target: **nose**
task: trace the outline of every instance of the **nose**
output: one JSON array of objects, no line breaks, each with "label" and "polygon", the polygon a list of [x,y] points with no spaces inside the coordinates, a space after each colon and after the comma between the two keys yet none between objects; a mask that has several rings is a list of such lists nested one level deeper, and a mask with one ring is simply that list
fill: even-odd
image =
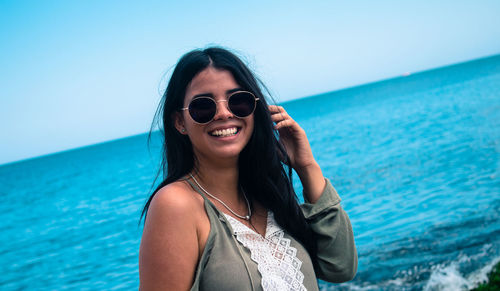
[{"label": "nose", "polygon": [[226,100],[216,100],[216,105],[217,103],[216,109],[216,113],[213,119],[216,120],[222,119],[226,119],[234,117],[233,113],[229,110],[227,102],[229,102]]}]

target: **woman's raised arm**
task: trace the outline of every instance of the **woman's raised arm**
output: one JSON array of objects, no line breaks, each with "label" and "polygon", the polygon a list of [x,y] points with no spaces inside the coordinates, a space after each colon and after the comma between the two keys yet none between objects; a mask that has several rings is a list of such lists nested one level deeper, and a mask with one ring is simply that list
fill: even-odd
[{"label": "woman's raised arm", "polygon": [[291,118],[282,106],[270,105],[269,108],[273,122],[275,122],[275,128],[279,131],[280,141],[284,146],[290,159],[291,165],[298,175],[302,183],[304,191],[304,197],[308,202],[315,203],[320,197],[325,187],[325,183],[322,172],[318,164],[314,158],[310,145],[305,132],[296,121]]},{"label": "woman's raised arm", "polygon": [[347,215],[340,205],[340,198],[330,182],[324,178],[321,170],[314,158],[305,132],[288,114],[281,106],[270,105],[269,108],[272,119],[276,124],[275,128],[279,131],[280,141],[285,147],[290,158],[291,165],[297,173],[302,183],[304,191],[304,197],[308,203],[300,205],[305,217],[316,236],[317,252],[316,258],[311,258],[317,262],[316,275],[321,279],[332,282],[344,282],[352,279],[357,271],[357,255],[351,223]]}]

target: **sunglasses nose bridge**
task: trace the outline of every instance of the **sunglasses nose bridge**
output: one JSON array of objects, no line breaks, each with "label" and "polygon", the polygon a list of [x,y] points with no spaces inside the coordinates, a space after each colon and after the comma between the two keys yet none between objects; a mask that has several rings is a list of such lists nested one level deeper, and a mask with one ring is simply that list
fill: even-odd
[{"label": "sunglasses nose bridge", "polygon": [[[216,111],[215,115],[213,119],[218,119],[222,117],[219,115],[223,115],[226,119],[227,118],[234,116],[234,115],[230,109],[229,108],[228,104],[228,100],[223,99],[219,100],[214,100],[216,104]],[[224,104],[220,104],[219,106],[219,103],[226,103]]]}]

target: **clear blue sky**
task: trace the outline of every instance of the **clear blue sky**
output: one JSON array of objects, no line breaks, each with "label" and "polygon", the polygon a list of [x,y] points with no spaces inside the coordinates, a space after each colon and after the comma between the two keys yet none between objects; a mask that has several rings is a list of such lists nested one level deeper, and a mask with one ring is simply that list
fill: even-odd
[{"label": "clear blue sky", "polygon": [[405,72],[415,72],[500,53],[500,1],[290,1],[67,1],[32,1],[0,0],[0,164],[145,132],[149,127],[169,72],[180,56],[189,50],[212,44],[222,45],[238,51],[264,81],[279,101],[303,97],[401,75]]}]

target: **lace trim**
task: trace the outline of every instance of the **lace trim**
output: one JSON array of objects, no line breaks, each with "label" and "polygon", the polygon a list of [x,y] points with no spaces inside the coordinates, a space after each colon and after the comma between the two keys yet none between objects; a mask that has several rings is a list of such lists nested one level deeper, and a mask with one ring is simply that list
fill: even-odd
[{"label": "lace trim", "polygon": [[284,237],[284,232],[274,219],[274,214],[270,211],[268,212],[265,238],[228,214],[223,213],[231,225],[238,241],[250,251],[252,260],[256,262],[262,278],[261,283],[263,290],[294,290],[307,291],[303,284],[304,275],[300,270],[302,263],[296,256],[297,252],[296,248],[290,246],[290,239]]}]

